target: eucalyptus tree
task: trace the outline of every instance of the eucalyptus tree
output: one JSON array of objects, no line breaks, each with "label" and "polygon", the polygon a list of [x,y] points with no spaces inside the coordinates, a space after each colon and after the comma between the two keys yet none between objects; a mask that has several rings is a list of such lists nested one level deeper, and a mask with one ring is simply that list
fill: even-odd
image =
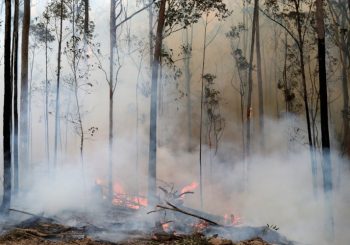
[{"label": "eucalyptus tree", "polygon": [[157,111],[159,67],[162,53],[161,53],[163,42],[163,38],[183,29],[192,24],[197,23],[204,13],[213,12],[220,20],[230,14],[230,12],[226,7],[225,3],[221,0],[211,1],[213,0],[191,0],[186,2],[178,0],[160,0],[156,5],[158,12],[158,20],[152,68],[150,116],[150,132],[148,177],[148,192],[150,203],[154,205],[155,200],[157,187],[156,188],[157,165]]},{"label": "eucalyptus tree", "polygon": [[342,145],[341,149],[343,154],[350,155],[350,132],[349,117],[350,113],[349,108],[349,97],[348,84],[350,72],[349,66],[350,60],[350,18],[346,6],[347,5],[346,0],[332,1],[328,0],[327,5],[329,8],[329,15],[331,20],[332,25],[328,25],[328,34],[330,42],[334,43],[338,47],[339,53],[339,58],[341,65],[341,71],[342,91],[343,101],[342,116],[343,122]]},{"label": "eucalyptus tree", "polygon": [[251,123],[253,110],[252,105],[253,80],[253,68],[254,52],[256,33],[256,24],[258,16],[259,8],[259,2],[258,0],[254,0],[254,7],[252,25],[251,43],[249,44],[251,45],[250,50],[249,64],[248,75],[248,86],[247,97],[248,95],[247,102],[247,113],[246,140],[246,149],[245,151],[248,157],[250,156],[251,146]]},{"label": "eucalyptus tree", "polygon": [[184,74],[186,90],[187,104],[187,123],[188,131],[187,135],[188,139],[187,146],[189,152],[193,151],[192,150],[192,109],[191,84],[191,80],[192,76],[191,71],[191,60],[193,43],[194,29],[193,25],[184,30],[185,39],[183,44],[182,46],[182,50],[184,54]]},{"label": "eucalyptus tree", "polygon": [[297,73],[301,75],[301,88],[307,126],[307,135],[310,154],[313,177],[313,184],[315,193],[316,195],[317,175],[317,163],[315,157],[314,140],[313,142],[311,119],[310,104],[309,100],[306,76],[306,46],[312,47],[306,38],[312,36],[313,32],[312,28],[313,14],[312,9],[313,5],[312,1],[308,0],[265,0],[266,10],[262,13],[285,30],[293,41],[298,51],[298,57],[293,54],[293,58],[297,60],[299,67],[299,72]]},{"label": "eucalyptus tree", "polygon": [[220,106],[221,101],[222,103],[222,98],[219,90],[215,89],[215,82],[216,76],[212,74],[208,73],[203,76],[205,81],[204,92],[204,97],[203,104],[205,108],[205,112],[207,120],[206,121],[206,133],[207,143],[209,147],[210,161],[210,176],[212,175],[213,169],[213,159],[212,149],[214,149],[214,153],[216,154],[218,150],[220,140],[223,134],[223,131],[225,127],[225,120],[221,113]]},{"label": "eucalyptus tree", "polygon": [[94,22],[89,22],[88,32],[87,33],[84,18],[87,16],[80,14],[86,5],[79,5],[79,1],[75,0],[72,0],[67,3],[68,13],[68,17],[70,20],[72,30],[71,35],[64,48],[64,53],[67,58],[69,66],[71,70],[71,75],[68,79],[68,86],[72,89],[75,106],[75,111],[67,115],[68,119],[73,125],[80,139],[80,144],[79,149],[82,168],[84,167],[84,141],[88,132],[83,125],[83,117],[82,104],[80,98],[79,99],[81,92],[89,92],[89,89],[94,86],[89,80],[90,65],[86,63],[82,64],[82,61],[91,57],[86,51],[86,45],[93,47],[94,45],[92,41],[94,29]]},{"label": "eucalyptus tree", "polygon": [[13,135],[12,133],[13,141],[13,168],[14,182],[13,180],[14,188],[14,194],[18,193],[19,187],[19,163],[18,158],[19,154],[18,139],[18,99],[18,49],[19,43],[18,45],[19,27],[19,0],[14,0],[14,4],[13,31],[12,51],[11,60],[11,71],[12,75],[11,75],[13,82]]},{"label": "eucalyptus tree", "polygon": [[11,0],[5,0],[5,21],[4,44],[4,93],[3,126],[3,164],[4,164],[3,168],[4,172],[3,177],[3,189],[4,187],[2,202],[0,209],[4,214],[8,214],[11,203],[11,189],[12,175],[11,162],[12,158],[11,145],[11,136],[12,106],[11,65]]},{"label": "eucalyptus tree", "polygon": [[29,90],[28,67],[28,62],[29,40],[29,31],[30,27],[31,11],[30,0],[24,0],[24,9],[22,29],[21,56],[21,82],[20,105],[20,150],[21,162],[23,163],[24,167],[28,167],[29,162],[29,126],[28,128],[29,120],[29,115],[28,111],[29,105]]},{"label": "eucalyptus tree", "polygon": [[240,112],[242,140],[242,157],[244,163],[245,161],[245,148],[246,150],[245,141],[245,99],[247,88],[246,72],[249,68],[249,64],[244,54],[244,50],[239,46],[243,45],[243,49],[246,44],[245,44],[244,40],[241,40],[241,35],[245,36],[247,29],[243,23],[236,26],[231,26],[230,31],[226,33],[226,37],[230,42],[231,52],[235,65],[239,79],[239,86],[236,86],[233,81],[233,76],[230,82],[232,87],[240,96]]},{"label": "eucalyptus tree", "polygon": [[326,192],[331,191],[332,189],[331,171],[329,153],[330,155],[330,140],[329,136],[328,115],[328,98],[327,85],[326,62],[326,55],[325,34],[324,11],[323,7],[324,3],[323,0],[316,0],[316,23],[318,42],[318,55],[319,77],[320,100],[321,116],[321,122],[322,142],[322,146],[324,158],[324,165],[323,163],[324,171],[324,188]]},{"label": "eucalyptus tree", "polygon": [[60,99],[61,79],[61,68],[62,70],[61,63],[62,50],[63,32],[63,22],[67,17],[67,9],[65,5],[64,0],[59,0],[61,1],[56,1],[52,2],[49,6],[50,11],[53,13],[54,20],[59,19],[58,38],[57,37],[58,42],[57,59],[56,82],[56,88],[55,111],[55,119],[54,142],[54,167],[58,166],[57,165],[58,155],[58,149],[60,134],[60,103],[61,97]]},{"label": "eucalyptus tree", "polygon": [[37,22],[32,26],[31,31],[35,38],[36,44],[44,44],[45,56],[45,70],[44,93],[44,126],[45,144],[45,148],[46,162],[50,168],[50,157],[49,122],[49,107],[50,85],[50,81],[48,77],[49,53],[50,48],[49,43],[55,41],[55,36],[51,33],[53,32],[52,28],[50,24],[51,14],[46,7],[41,17],[37,19]]}]

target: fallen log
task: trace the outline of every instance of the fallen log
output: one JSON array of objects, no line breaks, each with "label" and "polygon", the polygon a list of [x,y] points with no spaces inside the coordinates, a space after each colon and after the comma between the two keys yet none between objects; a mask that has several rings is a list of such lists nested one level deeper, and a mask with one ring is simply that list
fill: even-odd
[{"label": "fallen log", "polygon": [[157,207],[162,209],[167,210],[178,212],[189,216],[197,218],[206,222],[212,225],[217,226],[221,226],[216,222],[206,218],[199,215],[188,212],[185,210],[183,210],[168,202],[167,203],[168,206],[161,205],[157,205]]}]

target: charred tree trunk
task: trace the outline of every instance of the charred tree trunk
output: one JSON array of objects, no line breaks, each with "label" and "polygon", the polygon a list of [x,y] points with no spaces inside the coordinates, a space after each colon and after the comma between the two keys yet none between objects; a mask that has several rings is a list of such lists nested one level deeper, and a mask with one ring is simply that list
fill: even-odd
[{"label": "charred tree trunk", "polygon": [[58,166],[57,165],[58,151],[58,146],[60,134],[60,126],[59,128],[60,122],[60,88],[61,68],[61,64],[62,44],[63,24],[63,14],[64,2],[65,1],[61,0],[60,7],[60,26],[58,43],[58,47],[57,68],[57,78],[56,91],[55,112],[55,132],[54,153],[54,167]]},{"label": "charred tree trunk", "polygon": [[19,180],[18,155],[19,151],[18,150],[18,41],[19,19],[19,0],[15,0],[13,26],[14,30],[13,31],[12,56],[12,63],[11,72],[13,72],[13,77],[12,75],[13,83],[13,135],[12,133],[13,141],[13,165],[14,171],[13,169],[14,179],[13,183],[14,185],[14,193],[17,194],[19,189]]},{"label": "charred tree trunk", "polygon": [[11,202],[11,142],[11,129],[12,107],[12,97],[11,64],[11,0],[6,0],[5,21],[4,44],[4,98],[3,121],[3,155],[4,159],[3,164],[4,164],[3,185],[4,190],[2,204],[0,210],[3,214],[8,214]]},{"label": "charred tree trunk", "polygon": [[113,148],[113,137],[114,137],[113,133],[114,129],[113,127],[114,109],[113,83],[114,79],[114,52],[116,45],[116,31],[115,27],[116,23],[116,17],[115,13],[116,5],[116,0],[111,0],[110,4],[110,64],[109,92],[109,143],[108,154],[109,160],[108,165],[109,173],[108,180],[109,198],[112,199],[113,197],[113,158],[112,154]]},{"label": "charred tree trunk", "polygon": [[[259,10],[258,10],[256,14],[256,48],[257,68],[257,72],[258,88],[259,108],[259,117],[260,137],[260,146],[263,151],[264,147],[264,108],[263,87],[262,71],[261,56],[260,36],[260,32]],[[257,3],[257,8],[259,9],[259,2],[258,0]]]},{"label": "charred tree trunk", "polygon": [[22,37],[21,60],[21,82],[20,105],[20,131],[21,145],[20,150],[21,161],[25,168],[27,168],[29,163],[29,129],[28,125],[29,119],[28,109],[29,101],[29,91],[28,68],[28,58],[29,40],[30,18],[30,0],[24,0],[24,10],[22,32]]},{"label": "charred tree trunk", "polygon": [[334,220],[333,216],[331,195],[333,187],[332,178],[332,171],[330,153],[330,140],[329,136],[328,113],[328,98],[327,87],[326,64],[326,58],[325,35],[324,13],[323,6],[323,0],[316,0],[316,18],[318,42],[318,54],[319,76],[320,104],[321,123],[322,145],[322,151],[323,159],[322,163],[323,179],[323,184],[325,195],[326,213],[326,217],[327,231],[330,239],[333,239],[334,235]]},{"label": "charred tree trunk", "polygon": [[316,18],[318,38],[318,54],[319,76],[320,98],[321,120],[322,145],[323,159],[323,166],[322,164],[323,172],[324,192],[332,192],[332,177],[330,157],[330,140],[329,136],[328,113],[328,97],[327,88],[326,65],[326,59],[325,36],[324,18],[323,7],[323,0],[316,0]]},{"label": "charred tree trunk", "polygon": [[161,0],[160,4],[156,36],[156,40],[154,54],[152,69],[151,93],[150,114],[150,130],[149,153],[149,162],[148,185],[148,191],[149,201],[151,205],[155,203],[156,199],[156,193],[157,187],[156,183],[157,169],[157,112],[158,88],[158,78],[159,68],[161,57],[162,43],[163,37],[163,33],[165,22],[166,0]]},{"label": "charred tree trunk", "polygon": [[251,138],[251,123],[252,109],[253,111],[252,105],[252,101],[253,81],[253,67],[254,53],[254,49],[256,33],[256,23],[259,9],[258,8],[258,0],[254,0],[254,11],[252,27],[251,41],[250,56],[249,62],[248,81],[248,91],[247,112],[247,119],[246,136],[247,140],[246,145],[246,153],[248,157],[250,156],[251,144],[250,146]]}]

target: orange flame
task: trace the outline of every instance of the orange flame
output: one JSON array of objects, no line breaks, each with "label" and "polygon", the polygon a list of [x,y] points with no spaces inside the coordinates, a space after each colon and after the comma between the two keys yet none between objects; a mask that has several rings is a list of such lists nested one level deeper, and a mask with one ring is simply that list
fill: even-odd
[{"label": "orange flame", "polygon": [[164,223],[166,224],[162,224],[162,227],[165,232],[168,232],[170,229],[170,224],[168,223]]},{"label": "orange flame", "polygon": [[198,188],[198,183],[194,181],[195,182],[193,182],[189,185],[186,186],[182,188],[180,193],[190,192],[193,191]]},{"label": "orange flame", "polygon": [[[120,182],[115,181],[113,185],[113,197],[112,204],[116,206],[124,206],[133,209],[139,209],[148,205],[148,201],[147,198],[142,197],[138,196],[132,196],[127,194]],[[97,178],[95,181],[97,185],[98,185],[104,188],[104,193],[107,193],[107,186],[106,182],[102,179]],[[106,194],[102,195],[105,197]]]}]

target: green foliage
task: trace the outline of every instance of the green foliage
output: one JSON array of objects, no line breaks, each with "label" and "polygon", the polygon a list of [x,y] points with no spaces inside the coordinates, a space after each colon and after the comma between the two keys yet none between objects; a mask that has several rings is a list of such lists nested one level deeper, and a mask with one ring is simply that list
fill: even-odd
[{"label": "green foliage", "polygon": [[[211,13],[220,20],[224,19],[231,15],[232,11],[228,10],[223,0],[168,0],[168,3],[166,13],[166,19],[165,23],[166,33],[171,33],[176,28],[176,30],[186,28],[192,24],[197,23],[204,13]],[[156,8],[159,8],[159,1],[156,5]]]},{"label": "green foliage", "polygon": [[52,33],[52,29],[51,29],[46,25],[47,24],[41,21],[43,20],[40,20],[40,21],[31,26],[31,34],[35,37],[36,41],[43,43],[48,42],[52,42],[55,40],[55,36]]},{"label": "green foliage", "polygon": [[203,77],[206,82],[204,89],[204,104],[206,109],[206,113],[208,120],[208,138],[210,147],[214,143],[216,150],[217,150],[219,142],[223,132],[225,125],[225,120],[222,116],[220,110],[220,102],[221,100],[220,91],[214,88],[214,81],[216,78],[216,76],[208,73],[203,76]]}]

